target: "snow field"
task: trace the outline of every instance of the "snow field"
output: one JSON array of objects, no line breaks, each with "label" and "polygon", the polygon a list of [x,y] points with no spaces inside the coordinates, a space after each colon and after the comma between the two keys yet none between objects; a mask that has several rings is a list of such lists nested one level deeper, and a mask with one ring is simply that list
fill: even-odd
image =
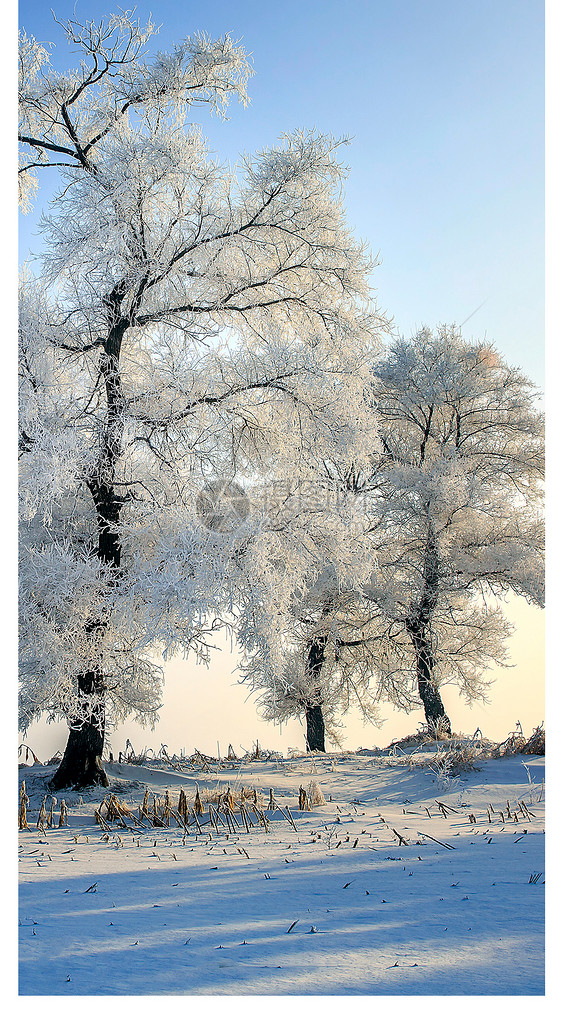
[{"label": "snow field", "polygon": [[[39,831],[33,826],[51,769],[38,766],[22,770],[30,803],[28,820],[32,830],[20,832],[20,994],[25,995],[419,995],[540,995],[544,990],[543,932],[544,918],[544,758],[518,756],[482,762],[481,768],[446,784],[436,782],[430,768],[408,768],[407,759],[336,755],[246,765],[244,771],[221,770],[212,776],[137,766],[107,765],[112,788],[136,812],[146,790],[176,798],[181,786],[192,797],[197,783],[201,789],[247,785],[275,793],[279,805],[291,807],[297,830],[278,811],[267,813],[270,829],[236,833],[169,827],[125,830],[114,824],[108,835],[94,821],[93,813],[107,792],[67,793],[70,826]],[[301,814],[297,808],[298,788],[315,778],[327,799],[326,805]]]}]

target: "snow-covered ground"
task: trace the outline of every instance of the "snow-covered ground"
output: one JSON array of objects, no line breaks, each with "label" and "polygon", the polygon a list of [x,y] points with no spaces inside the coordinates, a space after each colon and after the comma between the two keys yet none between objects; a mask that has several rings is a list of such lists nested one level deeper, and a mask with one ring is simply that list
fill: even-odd
[{"label": "snow-covered ground", "polygon": [[[544,993],[544,757],[520,755],[478,762],[479,769],[443,780],[429,750],[407,755],[338,754],[226,764],[207,771],[169,767],[107,764],[111,789],[63,793],[69,811],[68,826],[37,830],[37,816],[53,768],[37,765],[20,769],[29,799],[28,830],[19,831],[20,905],[20,995],[401,995],[540,995]],[[210,825],[207,805],[199,831],[192,816],[187,835],[174,819],[165,827],[113,822],[109,831],[94,820],[94,811],[111,791],[137,815],[146,789],[162,799],[167,788],[175,807],[181,787],[192,802],[197,784],[201,792],[256,787],[260,804],[267,806],[271,788],[279,807],[289,807],[296,830],[283,809],[264,810],[268,830],[250,808],[251,828]],[[309,812],[298,810],[298,790],[313,781],[317,782],[327,802]]]}]

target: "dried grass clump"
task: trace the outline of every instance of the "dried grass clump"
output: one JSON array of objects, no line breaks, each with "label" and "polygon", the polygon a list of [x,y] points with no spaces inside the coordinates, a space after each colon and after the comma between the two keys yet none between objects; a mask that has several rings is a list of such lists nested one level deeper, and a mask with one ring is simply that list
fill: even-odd
[{"label": "dried grass clump", "polygon": [[248,803],[260,809],[265,809],[268,804],[266,798],[262,792],[254,787],[241,787],[240,791],[232,790],[229,785],[224,789],[220,789],[204,790],[201,797],[204,803],[219,806],[227,806],[231,811],[242,804]]},{"label": "dried grass clump", "polygon": [[388,758],[387,763],[392,766],[399,764],[407,764],[410,771],[424,769],[431,771],[439,782],[445,782],[462,774],[470,771],[479,770],[475,762],[483,757],[482,751],[476,747],[464,744],[460,746],[452,746],[447,749],[439,749],[434,753],[416,754],[403,757]]},{"label": "dried grass clump", "polygon": [[227,757],[205,755],[196,747],[191,755],[187,755],[182,751],[179,757],[176,753],[170,755],[165,745],[161,744],[160,749],[156,752],[151,748],[144,747],[138,754],[134,749],[131,742],[127,740],[125,750],[118,753],[118,764],[125,763],[140,766],[150,763],[151,766],[159,768],[171,768],[179,772],[197,768],[203,773],[230,768],[243,763],[268,761],[282,759],[282,754],[276,751],[264,749],[257,740],[250,750],[246,750],[241,758],[237,756],[230,742],[228,746]]},{"label": "dried grass clump", "polygon": [[406,736],[399,740],[393,740],[389,745],[388,750],[403,750],[408,748],[421,746],[433,740],[428,738],[427,734],[418,731],[417,733]]},{"label": "dried grass clump", "polygon": [[450,734],[440,730],[423,725],[418,730],[416,733],[408,735],[400,740],[393,740],[387,749],[393,751],[419,747],[440,742],[448,741],[452,738]]},{"label": "dried grass clump", "polygon": [[490,756],[496,759],[507,756],[522,754],[545,755],[545,738],[544,723],[535,728],[531,736],[527,740],[524,736],[521,723],[517,721],[516,726],[516,730],[509,734],[505,741],[499,744],[491,751]]},{"label": "dried grass clump", "polygon": [[255,762],[260,762],[283,759],[282,754],[277,751],[265,749],[256,741],[251,750],[246,751],[246,752],[242,759],[242,763]]},{"label": "dried grass clump", "polygon": [[526,742],[524,753],[541,756],[545,756],[545,737],[544,722],[538,727],[536,727],[532,734]]},{"label": "dried grass clump", "polygon": [[451,777],[456,777],[463,773],[471,771],[478,770],[475,762],[483,757],[483,752],[481,748],[472,744],[465,744],[461,746],[453,746],[449,749],[439,750],[432,765],[436,771],[439,778],[444,779]]},{"label": "dried grass clump", "polygon": [[[493,745],[486,740],[478,739],[477,734],[469,738],[461,736],[448,737],[446,742],[441,742],[436,745],[434,737],[430,739],[422,738],[425,734],[419,733],[421,743],[410,753],[398,753],[393,750],[387,761],[388,765],[408,765],[410,770],[423,769],[428,769],[434,772],[438,780],[443,781],[469,771],[478,770],[477,762],[489,755],[489,748]],[[428,750],[429,745],[435,749]]]},{"label": "dried grass clump", "polygon": [[311,780],[306,789],[301,785],[299,789],[299,810],[304,811],[311,811],[313,807],[325,805],[326,801],[321,789],[315,780]]}]

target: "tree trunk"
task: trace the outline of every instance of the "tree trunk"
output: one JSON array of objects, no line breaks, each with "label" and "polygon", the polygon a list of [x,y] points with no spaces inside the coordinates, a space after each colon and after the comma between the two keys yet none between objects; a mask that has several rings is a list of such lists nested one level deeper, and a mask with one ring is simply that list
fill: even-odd
[{"label": "tree trunk", "polygon": [[305,705],[306,729],[306,747],[307,751],[316,751],[325,752],[325,729],[322,709],[319,704],[311,705]]},{"label": "tree trunk", "polygon": [[83,699],[90,713],[89,718],[77,721],[70,727],[69,736],[62,760],[50,783],[53,790],[59,790],[63,788],[83,788],[95,785],[109,786],[109,780],[102,766],[102,756],[105,726],[105,709],[103,691],[100,674],[88,673],[78,678],[79,694]]},{"label": "tree trunk", "polygon": [[[428,520],[427,536],[424,557],[423,580],[423,590],[418,606],[406,622],[406,629],[411,639],[415,653],[418,690],[423,706],[428,727],[433,733],[438,731],[451,735],[451,723],[445,711],[439,691],[434,679],[434,669],[435,663],[429,634],[431,619],[439,601],[439,552],[437,538],[432,521]],[[422,446],[422,461],[425,453]]]},{"label": "tree trunk", "polygon": [[410,624],[408,630],[415,650],[418,690],[424,709],[426,721],[429,729],[434,733],[438,731],[447,735],[451,735],[451,725],[450,720],[445,711],[441,696],[433,678],[434,660],[430,641],[424,629]]},{"label": "tree trunk", "polygon": [[306,738],[306,751],[318,751],[325,752],[325,730],[320,689],[318,682],[324,661],[327,635],[322,635],[309,642],[309,646],[307,662],[307,672],[311,682],[311,693],[310,698],[305,705],[305,714],[307,727]]},{"label": "tree trunk", "polygon": [[[125,290],[125,283],[121,283],[104,301],[108,316],[108,334],[100,361],[100,369],[104,378],[107,404],[106,425],[96,472],[91,474],[87,482],[96,511],[98,536],[97,557],[113,572],[112,583],[119,581],[121,566],[121,547],[119,535],[119,525],[123,501],[114,486],[116,464],[121,454],[123,427],[123,401],[120,368],[120,354],[122,341],[130,321],[119,313]],[[52,787],[58,789],[68,787],[109,786],[109,781],[101,763],[105,731],[105,694],[103,673],[90,671],[78,675],[78,700],[77,714],[70,727],[69,738],[60,764],[51,782]],[[80,702],[88,716],[85,720],[80,713]],[[89,633],[95,633],[95,626],[87,628]]]},{"label": "tree trunk", "polygon": [[[63,757],[51,784],[55,788],[77,786],[110,785],[102,766],[102,758],[105,730],[105,694],[103,673],[97,672],[87,672],[78,675],[78,705],[75,718],[71,721],[69,736]],[[98,525],[98,558],[111,566],[117,580],[119,576],[121,556],[121,548],[117,533],[122,502],[107,485],[90,482],[90,489],[96,506]],[[81,717],[80,703],[89,715],[87,721]],[[95,635],[97,624],[87,629],[90,635]]]}]

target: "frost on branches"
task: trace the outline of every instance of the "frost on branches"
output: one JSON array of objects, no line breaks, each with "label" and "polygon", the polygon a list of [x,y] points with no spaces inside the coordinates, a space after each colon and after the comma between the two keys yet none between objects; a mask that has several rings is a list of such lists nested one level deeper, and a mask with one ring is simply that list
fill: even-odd
[{"label": "frost on branches", "polygon": [[[44,246],[40,278],[23,271],[20,320],[21,596],[22,726],[42,712],[66,717],[70,727],[69,741],[53,785],[107,783],[101,762],[105,725],[131,713],[153,720],[159,703],[161,672],[153,660],[153,650],[208,653],[207,632],[248,602],[248,577],[264,558],[266,542],[258,511],[239,533],[216,532],[203,523],[193,504],[209,478],[249,480],[275,467],[296,478],[306,475],[312,450],[330,438],[344,455],[352,444],[378,332],[385,324],[367,302],[369,261],[345,228],[340,191],[344,173],[333,138],[301,132],[282,138],[277,146],[246,159],[234,173],[211,158],[199,127],[189,120],[195,106],[222,112],[233,95],[245,102],[249,66],[244,52],[227,37],[214,41],[199,35],[148,61],[143,50],[153,31],[119,14],[99,26],[71,21],[62,27],[70,44],[82,52],[81,66],[61,76],[50,69],[46,48],[23,35],[20,67],[20,174],[27,203],[39,171],[59,172],[61,189],[42,219]],[[279,534],[279,551],[286,557],[284,596],[300,583],[303,565],[297,537]]]},{"label": "frost on branches", "polygon": [[534,387],[519,370],[509,367],[490,344],[468,344],[454,327],[440,327],[435,335],[424,329],[412,341],[398,340],[374,369],[374,396],[379,423],[380,446],[369,485],[378,566],[365,593],[379,611],[388,631],[384,670],[410,674],[415,678],[429,727],[451,732],[438,689],[441,684],[454,681],[469,700],[484,696],[486,667],[505,660],[504,640],[509,630],[501,610],[501,601],[510,591],[537,605],[544,605],[544,531],[542,510],[544,470],[543,418],[537,407]]},{"label": "frost on branches", "polygon": [[438,689],[445,683],[455,683],[468,700],[484,698],[488,666],[506,662],[505,640],[509,631],[500,603],[511,592],[540,607],[544,593],[544,537],[542,509],[544,468],[543,421],[532,384],[517,370],[506,365],[491,345],[466,343],[454,327],[440,327],[435,335],[424,329],[412,341],[398,340],[373,364],[371,396],[372,424],[347,458],[324,445],[325,458],[316,461],[317,484],[355,506],[345,546],[354,553],[348,571],[330,559],[319,541],[304,591],[290,600],[276,631],[266,625],[253,644],[250,632],[260,628],[257,619],[242,634],[253,651],[243,668],[243,678],[250,683],[263,714],[273,720],[297,717],[306,719],[308,748],[324,750],[324,724],[331,739],[338,743],[337,717],[354,704],[368,721],[377,721],[377,705],[383,698],[408,711],[423,703],[428,728],[447,734],[452,730]]},{"label": "frost on branches", "polygon": [[[313,481],[268,502],[270,528],[295,536],[299,532],[301,582],[289,585],[289,595],[283,595],[285,557],[278,557],[266,574],[252,581],[253,594],[238,621],[238,636],[247,656],[240,675],[257,696],[259,710],[266,719],[282,722],[291,717],[305,720],[307,749],[325,751],[325,733],[335,745],[340,745],[339,718],[352,706],[358,706],[366,721],[377,721],[377,692],[373,689],[375,662],[378,656],[377,636],[361,591],[372,574],[374,546],[368,530],[368,521],[354,492],[334,483],[317,458]],[[362,445],[365,449],[373,439],[375,422],[371,412],[367,412],[356,432],[356,441],[352,449],[357,464]],[[333,441],[314,448],[326,456],[340,452],[340,463],[345,457]]]}]

